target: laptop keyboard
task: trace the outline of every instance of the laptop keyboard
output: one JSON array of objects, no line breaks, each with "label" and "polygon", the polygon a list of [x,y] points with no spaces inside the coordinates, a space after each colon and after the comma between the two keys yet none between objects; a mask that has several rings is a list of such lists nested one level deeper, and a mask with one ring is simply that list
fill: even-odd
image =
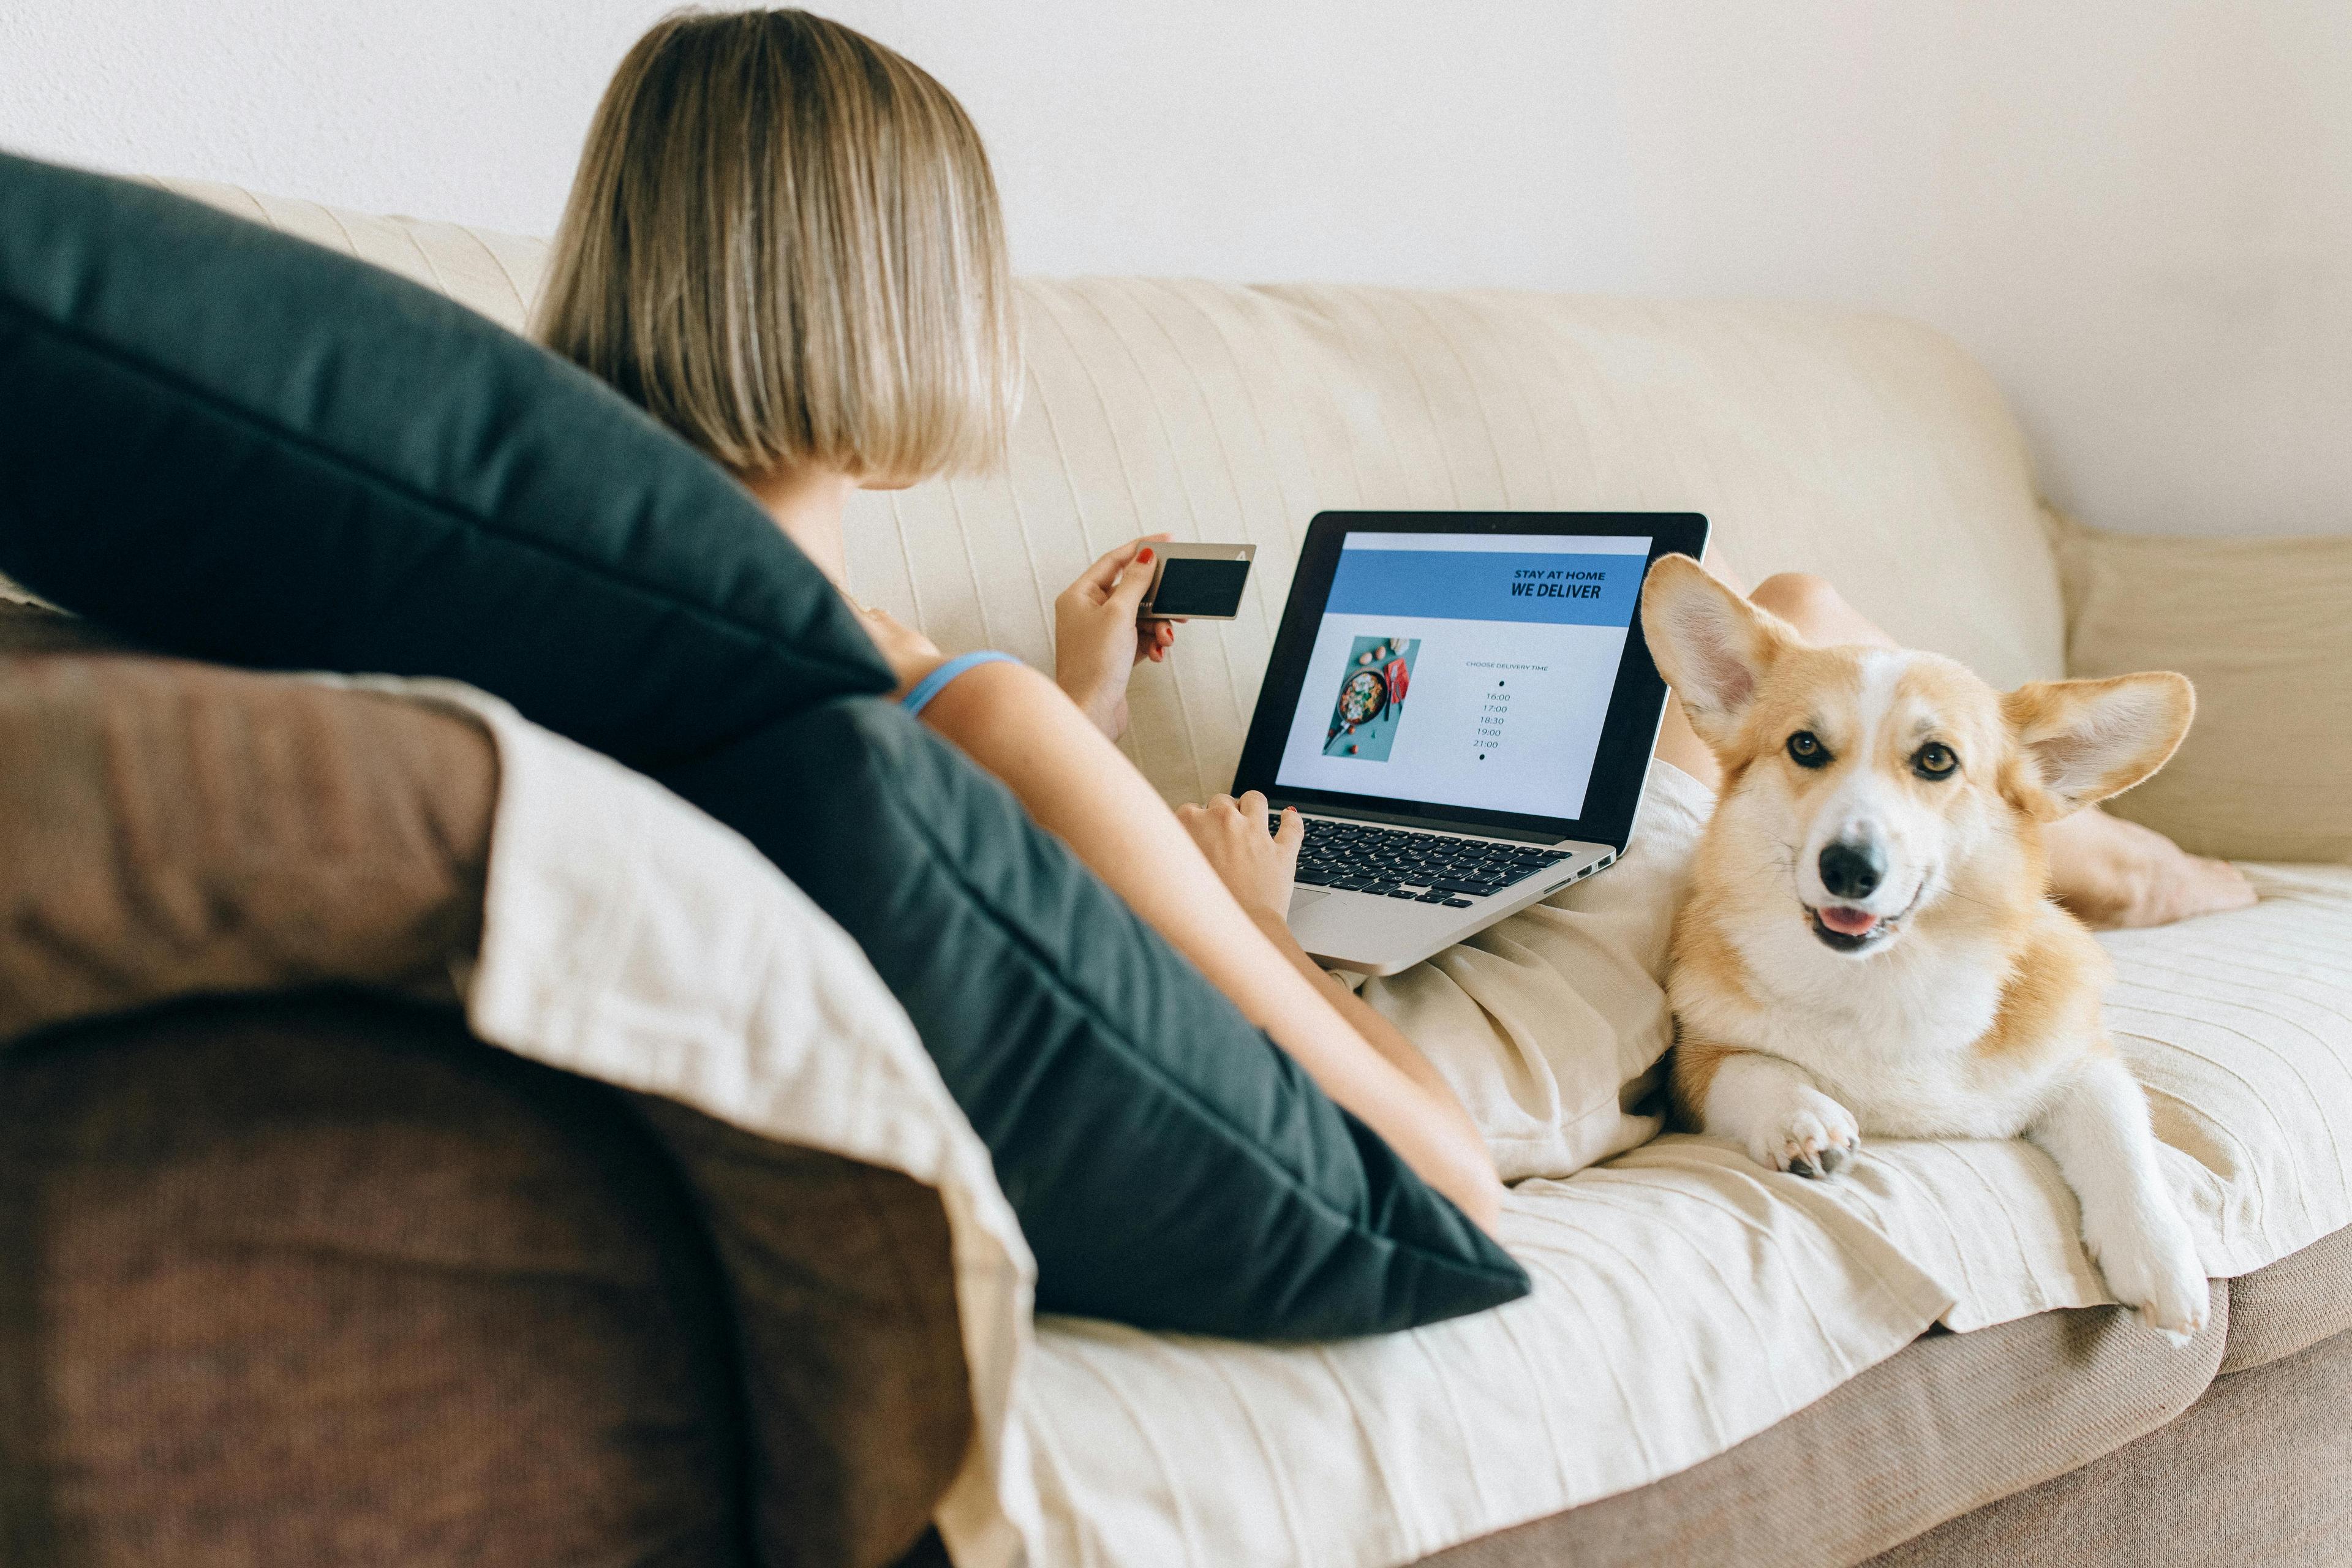
[{"label": "laptop keyboard", "polygon": [[[1297,885],[1378,894],[1455,908],[1469,908],[1474,898],[1497,893],[1570,858],[1570,851],[1450,837],[1439,834],[1308,817],[1296,878]],[[1270,821],[1269,831],[1279,831],[1277,816]]]}]

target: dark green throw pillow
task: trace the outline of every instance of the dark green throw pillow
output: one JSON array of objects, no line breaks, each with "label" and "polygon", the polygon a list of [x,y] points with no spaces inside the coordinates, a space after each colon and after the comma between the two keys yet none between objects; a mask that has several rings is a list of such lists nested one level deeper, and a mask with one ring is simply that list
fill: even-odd
[{"label": "dark green throw pillow", "polygon": [[159,649],[257,666],[452,676],[505,698],[535,721],[654,773],[752,840],[866,946],[985,1142],[1038,1258],[1044,1306],[1234,1336],[1301,1338],[1392,1329],[1482,1308],[1528,1289],[1518,1266],[1313,1083],[986,776],[897,709],[855,695],[887,689],[891,677],[827,583],[728,477],[598,382],[467,310],[383,271],[145,187],[0,156],[0,573]]},{"label": "dark green throw pillow", "polygon": [[453,677],[500,694],[534,721],[635,763],[673,759],[753,730],[813,700],[890,688],[888,670],[831,587],[738,484],[597,379],[451,301],[381,269],[152,188],[0,154],[0,572],[67,607],[162,647],[237,664]]},{"label": "dark green throw pillow", "polygon": [[671,788],[744,834],[852,933],[901,1002],[984,1142],[1037,1258],[1039,1309],[1113,1318],[1141,1326],[1254,1338],[1322,1338],[1402,1328],[1479,1310],[1526,1293],[1528,1278],[1515,1261],[1314,1082],[1052,837],[1035,828],[1010,794],[895,705],[861,698],[826,703],[659,777]]}]

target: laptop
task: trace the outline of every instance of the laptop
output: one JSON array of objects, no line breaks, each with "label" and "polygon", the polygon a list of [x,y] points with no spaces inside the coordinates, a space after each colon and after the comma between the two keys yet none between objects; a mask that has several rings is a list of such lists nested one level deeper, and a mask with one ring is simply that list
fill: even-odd
[{"label": "laptop", "polygon": [[1644,643],[1636,611],[1648,564],[1666,552],[1701,556],[1709,524],[1696,513],[1357,512],[1319,513],[1308,529],[1233,788],[1301,811],[1307,828],[1288,921],[1300,944],[1321,963],[1370,975],[1391,974],[1615,862],[1629,846],[1668,693]]}]

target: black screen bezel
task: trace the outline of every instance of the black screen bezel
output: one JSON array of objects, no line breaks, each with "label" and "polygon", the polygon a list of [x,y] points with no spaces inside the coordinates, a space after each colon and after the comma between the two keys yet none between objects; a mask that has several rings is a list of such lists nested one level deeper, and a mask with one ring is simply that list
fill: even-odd
[{"label": "black screen bezel", "polygon": [[1234,795],[1256,788],[1279,805],[1416,826],[1489,828],[1508,835],[1597,842],[1622,852],[1628,841],[1666,700],[1666,687],[1648,649],[1638,613],[1633,616],[1580,816],[1561,818],[1276,785],[1276,773],[1345,537],[1353,531],[1575,536],[1648,536],[1652,542],[1644,570],[1666,553],[1701,558],[1710,527],[1697,513],[1325,511],[1311,520],[1236,773]]}]

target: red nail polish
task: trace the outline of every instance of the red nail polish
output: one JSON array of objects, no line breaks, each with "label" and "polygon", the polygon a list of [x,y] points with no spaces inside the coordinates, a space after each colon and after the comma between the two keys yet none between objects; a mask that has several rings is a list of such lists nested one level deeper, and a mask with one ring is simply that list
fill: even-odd
[{"label": "red nail polish", "polygon": [[1153,552],[1150,547],[1146,546],[1140,550],[1137,558],[1139,563],[1148,563],[1153,559]]}]

